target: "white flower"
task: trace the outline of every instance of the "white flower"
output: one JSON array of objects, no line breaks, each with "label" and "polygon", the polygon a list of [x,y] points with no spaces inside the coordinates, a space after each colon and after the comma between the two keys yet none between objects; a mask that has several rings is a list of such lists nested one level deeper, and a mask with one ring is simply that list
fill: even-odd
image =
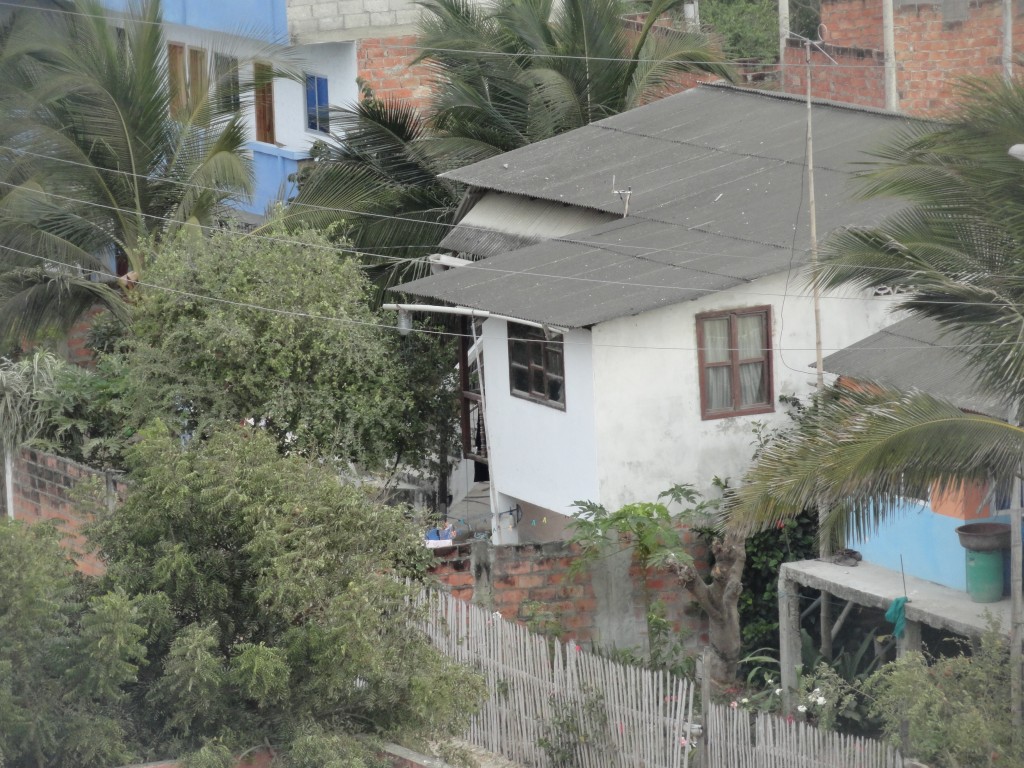
[{"label": "white flower", "polygon": [[820,688],[815,688],[812,692],[812,696],[817,696],[821,694]]},{"label": "white flower", "polygon": [[807,711],[807,707],[804,705],[800,705],[796,708],[800,713],[804,713]]},{"label": "white flower", "polygon": [[780,696],[781,696],[782,692],[782,688],[778,688],[776,689],[775,690],[775,695]]},{"label": "white flower", "polygon": [[820,706],[824,706],[826,703],[826,698],[820,695],[817,699],[817,704]]},{"label": "white flower", "polygon": [[766,677],[766,683],[768,686],[772,686],[776,683],[775,682],[774,678],[770,677]]},{"label": "white flower", "polygon": [[749,698],[742,698],[741,701],[742,704],[748,704],[749,702]]}]

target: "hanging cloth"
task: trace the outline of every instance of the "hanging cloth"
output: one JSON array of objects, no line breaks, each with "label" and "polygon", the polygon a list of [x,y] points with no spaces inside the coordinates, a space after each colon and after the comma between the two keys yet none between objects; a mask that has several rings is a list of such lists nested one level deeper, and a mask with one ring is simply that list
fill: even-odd
[{"label": "hanging cloth", "polygon": [[908,601],[908,597],[898,597],[892,603],[885,614],[885,619],[894,624],[893,635],[898,638],[904,634],[906,622],[905,609],[905,605]]}]

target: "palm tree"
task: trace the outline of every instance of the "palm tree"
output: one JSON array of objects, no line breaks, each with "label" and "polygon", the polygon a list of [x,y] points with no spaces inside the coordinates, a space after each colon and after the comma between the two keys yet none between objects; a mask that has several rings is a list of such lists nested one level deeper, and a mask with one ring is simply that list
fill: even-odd
[{"label": "palm tree", "polygon": [[177,107],[162,30],[160,0],[144,0],[115,24],[97,0],[75,0],[71,13],[25,10],[14,13],[0,40],[0,186],[0,341],[10,345],[49,331],[65,332],[87,308],[99,303],[124,316],[124,306],[115,285],[117,269],[142,272],[151,242],[187,227],[212,225],[224,202],[246,196],[251,188],[251,167],[243,152],[247,135],[232,99],[218,98],[238,74],[195,79]]},{"label": "palm tree", "polygon": [[656,28],[656,21],[682,4],[679,0],[655,0],[637,30],[628,32],[624,20],[631,7],[622,0],[496,0],[490,6],[467,0],[424,0],[419,40],[422,51],[419,59],[432,65],[438,85],[425,116],[396,100],[377,100],[366,92],[359,106],[334,110],[331,127],[338,129],[284,217],[292,224],[309,223],[324,227],[343,218],[345,234],[356,250],[380,254],[368,259],[385,287],[423,275],[428,255],[455,219],[460,193],[458,186],[436,178],[439,173],[535,142],[625,110],[657,97],[681,73],[701,73],[730,78],[732,73],[715,44],[705,34]]},{"label": "palm tree", "polygon": [[682,73],[701,73],[731,79],[732,71],[708,36],[698,31],[680,31],[656,25],[666,14],[681,7],[679,0],[654,0],[638,29],[631,33],[623,22],[632,7],[621,0],[498,0],[486,7],[470,0],[424,0],[420,3],[426,12],[419,31],[420,59],[432,65],[441,86],[432,102],[433,121],[441,134],[456,138],[451,149],[462,165],[532,143],[632,108],[659,96]]},{"label": "palm tree", "polygon": [[[815,279],[826,289],[847,285],[869,288],[898,285],[904,290],[895,308],[936,321],[976,372],[978,388],[1017,404],[1024,401],[1024,167],[1008,155],[1008,148],[1019,141],[1024,127],[1024,83],[974,80],[964,83],[963,98],[948,124],[915,123],[878,153],[875,164],[865,176],[864,196],[894,196],[909,203],[878,226],[841,231],[826,243]],[[898,510],[900,497],[927,492],[932,482],[947,486],[972,479],[1007,484],[1019,474],[1024,445],[1019,428],[1001,420],[967,413],[926,395],[872,388],[871,392],[843,392],[824,396],[801,428],[774,441],[762,453],[727,513],[732,525],[741,530],[753,530],[796,515],[809,504],[828,506],[825,531],[867,531]]]}]

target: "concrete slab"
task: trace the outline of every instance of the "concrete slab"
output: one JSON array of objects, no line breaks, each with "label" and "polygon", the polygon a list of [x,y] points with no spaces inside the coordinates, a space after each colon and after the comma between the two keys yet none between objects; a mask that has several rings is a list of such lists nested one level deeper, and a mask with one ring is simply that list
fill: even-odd
[{"label": "concrete slab", "polygon": [[[991,617],[998,619],[1003,633],[1009,635],[1011,603],[1009,597],[994,603],[972,603],[969,594],[907,575],[906,580],[906,595],[909,599],[905,611],[907,620],[977,638],[987,630]],[[814,589],[825,590],[841,598],[866,606],[887,609],[894,599],[904,595],[904,581],[900,572],[863,561],[853,567],[817,560],[807,560],[783,564],[779,576]]]}]

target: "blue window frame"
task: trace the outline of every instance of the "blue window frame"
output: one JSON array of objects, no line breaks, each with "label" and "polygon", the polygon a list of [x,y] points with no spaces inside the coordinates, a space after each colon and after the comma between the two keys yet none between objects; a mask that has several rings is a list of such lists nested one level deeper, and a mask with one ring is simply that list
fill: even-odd
[{"label": "blue window frame", "polygon": [[328,78],[307,74],[305,79],[306,85],[306,101],[307,129],[327,133],[330,129],[329,123]]}]

